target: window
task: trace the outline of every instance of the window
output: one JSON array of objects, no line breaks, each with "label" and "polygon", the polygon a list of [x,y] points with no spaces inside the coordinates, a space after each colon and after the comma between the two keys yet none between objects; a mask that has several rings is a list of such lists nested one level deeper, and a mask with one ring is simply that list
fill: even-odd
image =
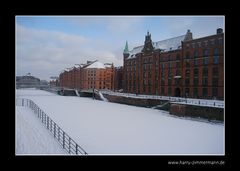
[{"label": "window", "polygon": [[151,72],[148,72],[148,77],[151,78],[152,74],[151,76]]},{"label": "window", "polygon": [[169,62],[168,65],[169,68],[172,68],[172,62]]},{"label": "window", "polygon": [[180,69],[176,69],[176,76],[180,76],[181,74]]},{"label": "window", "polygon": [[168,84],[169,86],[172,85],[172,79],[168,79]]},{"label": "window", "polygon": [[186,52],[186,59],[189,59],[190,57],[190,53],[188,52]]},{"label": "window", "polygon": [[214,45],[215,43],[215,39],[212,39],[211,41],[211,45]]},{"label": "window", "polygon": [[188,85],[190,84],[190,80],[191,79],[187,78],[185,80],[185,85],[189,86]]},{"label": "window", "polygon": [[219,62],[219,56],[214,56],[213,58],[213,62],[214,64],[218,64]]},{"label": "window", "polygon": [[217,67],[214,67],[212,73],[213,71],[213,77],[218,77],[219,74],[218,69]]},{"label": "window", "polygon": [[168,77],[171,77],[172,76],[172,72],[171,68],[168,72]]},{"label": "window", "polygon": [[208,95],[208,89],[207,88],[203,88],[202,93],[203,91],[203,97],[207,97]]},{"label": "window", "polygon": [[151,86],[149,86],[148,89],[148,93],[152,94],[151,93]]},{"label": "window", "polygon": [[161,67],[162,69],[163,71],[165,67],[165,66],[163,62]]},{"label": "window", "polygon": [[147,76],[147,73],[145,71],[144,73],[144,78],[148,77]]},{"label": "window", "polygon": [[175,79],[175,84],[178,85],[180,84],[180,79]]},{"label": "window", "polygon": [[180,62],[176,62],[176,67],[179,68],[180,68]]},{"label": "window", "polygon": [[203,68],[203,76],[208,76],[208,68],[204,67],[206,68]]},{"label": "window", "polygon": [[165,94],[165,90],[164,87],[161,87],[161,94],[164,95]]},{"label": "window", "polygon": [[207,86],[208,84],[208,77],[204,77],[202,81],[202,85]]},{"label": "window", "polygon": [[161,80],[161,84],[162,86],[165,85],[165,79],[163,77]]},{"label": "window", "polygon": [[150,85],[152,85],[152,81],[149,79],[148,81],[148,85],[152,86]]},{"label": "window", "polygon": [[194,51],[194,58],[198,58],[198,51]]},{"label": "window", "polygon": [[145,65],[144,63],[144,71],[146,71],[147,67],[146,63]]},{"label": "window", "polygon": [[208,57],[204,57],[203,60],[203,65],[208,65]]},{"label": "window", "polygon": [[212,81],[212,86],[218,86],[218,80],[220,80],[216,77],[217,78],[213,78]]},{"label": "window", "polygon": [[181,54],[177,53],[176,60],[180,60],[180,55]]},{"label": "window", "polygon": [[219,38],[218,41],[219,44],[223,44],[223,39],[221,38]]},{"label": "window", "polygon": [[190,63],[188,59],[186,62],[186,68],[189,68],[190,67]]},{"label": "window", "polygon": [[148,80],[144,79],[144,85],[147,85],[147,81]]},{"label": "window", "polygon": [[189,88],[185,88],[185,96],[188,97],[189,95]]},{"label": "window", "polygon": [[168,94],[170,97],[172,93],[171,89],[172,91],[171,87],[168,87]]},{"label": "window", "polygon": [[198,97],[198,88],[195,87],[193,90],[193,93],[194,97]]},{"label": "window", "polygon": [[219,55],[218,52],[218,48],[215,48],[214,51],[214,56],[218,56]]},{"label": "window", "polygon": [[191,70],[187,69],[185,71],[185,76],[188,77],[190,76],[190,71]]},{"label": "window", "polygon": [[197,66],[198,64],[198,59],[194,59],[194,65]]},{"label": "window", "polygon": [[194,80],[194,86],[198,86],[198,76],[197,78],[194,78],[193,82]]},{"label": "window", "polygon": [[205,49],[203,51],[203,57],[208,57],[208,51],[209,50]]},{"label": "window", "polygon": [[194,70],[194,77],[198,77],[198,69],[196,67]]},{"label": "window", "polygon": [[149,70],[153,69],[152,68],[152,64],[149,65]]},{"label": "window", "polygon": [[214,97],[218,97],[218,88],[217,87],[213,87],[212,90],[212,96]]}]

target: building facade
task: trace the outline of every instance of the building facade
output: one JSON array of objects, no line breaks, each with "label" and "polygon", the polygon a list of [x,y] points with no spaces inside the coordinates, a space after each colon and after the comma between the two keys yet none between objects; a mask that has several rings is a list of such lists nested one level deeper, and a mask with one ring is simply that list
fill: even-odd
[{"label": "building facade", "polygon": [[115,71],[114,84],[114,90],[119,91],[121,91],[123,88],[123,66],[118,66],[120,67],[115,67]]},{"label": "building facade", "polygon": [[224,36],[222,29],[218,29],[216,35],[209,36],[197,39],[193,39],[190,30],[184,35],[161,41],[156,42],[152,42],[150,33],[146,33],[144,45],[133,48],[133,50],[129,51],[127,41],[123,52],[124,62],[123,84],[124,92],[140,94],[147,94],[169,96],[205,98],[212,98],[223,99],[224,93],[224,70],[223,53],[224,47],[223,41]]},{"label": "building facade", "polygon": [[104,63],[106,64],[104,64],[98,61],[87,61],[87,63],[86,64],[82,64],[78,67],[74,66],[73,68],[68,69],[61,73],[60,74],[59,78],[61,87],[73,89],[105,89],[114,90],[114,68],[113,64]]},{"label": "building facade", "polygon": [[40,79],[33,76],[32,77],[30,73],[26,74],[28,75],[22,76],[17,76],[16,79],[16,88],[30,88],[39,87],[40,85]]}]

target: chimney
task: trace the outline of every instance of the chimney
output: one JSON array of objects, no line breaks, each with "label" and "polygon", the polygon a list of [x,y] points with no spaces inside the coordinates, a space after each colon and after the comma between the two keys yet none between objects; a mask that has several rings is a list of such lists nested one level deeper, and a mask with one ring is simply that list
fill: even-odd
[{"label": "chimney", "polygon": [[222,28],[218,28],[217,30],[217,34],[219,34],[223,33],[223,29]]}]

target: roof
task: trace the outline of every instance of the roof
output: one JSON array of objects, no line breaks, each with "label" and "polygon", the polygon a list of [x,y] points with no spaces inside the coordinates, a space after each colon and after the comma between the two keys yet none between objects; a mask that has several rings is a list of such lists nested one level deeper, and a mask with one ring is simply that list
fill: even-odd
[{"label": "roof", "polygon": [[[153,42],[153,45],[154,49],[159,49],[164,52],[180,49],[181,49],[181,42],[185,40],[184,39],[186,35],[181,35],[183,36],[180,36],[164,40],[156,42]],[[132,49],[134,50],[129,51],[129,58],[134,58],[136,54],[140,53],[142,50],[144,46],[143,44],[142,46],[139,46]]]},{"label": "roof", "polygon": [[99,69],[100,68],[104,68],[105,70],[105,67],[103,63],[97,61],[93,63],[87,67],[85,68],[98,68]]}]

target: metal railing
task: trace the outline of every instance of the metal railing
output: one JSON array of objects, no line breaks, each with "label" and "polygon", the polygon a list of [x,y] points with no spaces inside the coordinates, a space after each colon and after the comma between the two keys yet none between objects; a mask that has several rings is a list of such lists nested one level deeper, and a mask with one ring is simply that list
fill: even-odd
[{"label": "metal railing", "polygon": [[16,105],[19,106],[26,106],[33,110],[33,111],[41,121],[46,127],[53,135],[58,141],[63,149],[64,149],[70,154],[87,154],[87,152],[79,145],[64,131],[44,112],[31,100],[30,99],[18,98],[16,100]]},{"label": "metal railing", "polygon": [[118,96],[127,97],[143,99],[150,99],[167,100],[173,102],[179,102],[187,104],[197,105],[204,106],[217,107],[224,108],[224,101],[218,100],[199,99],[188,98],[178,97],[167,96],[149,95],[138,94],[126,93],[122,93],[110,91],[101,90],[102,93],[105,94],[114,95]]}]

